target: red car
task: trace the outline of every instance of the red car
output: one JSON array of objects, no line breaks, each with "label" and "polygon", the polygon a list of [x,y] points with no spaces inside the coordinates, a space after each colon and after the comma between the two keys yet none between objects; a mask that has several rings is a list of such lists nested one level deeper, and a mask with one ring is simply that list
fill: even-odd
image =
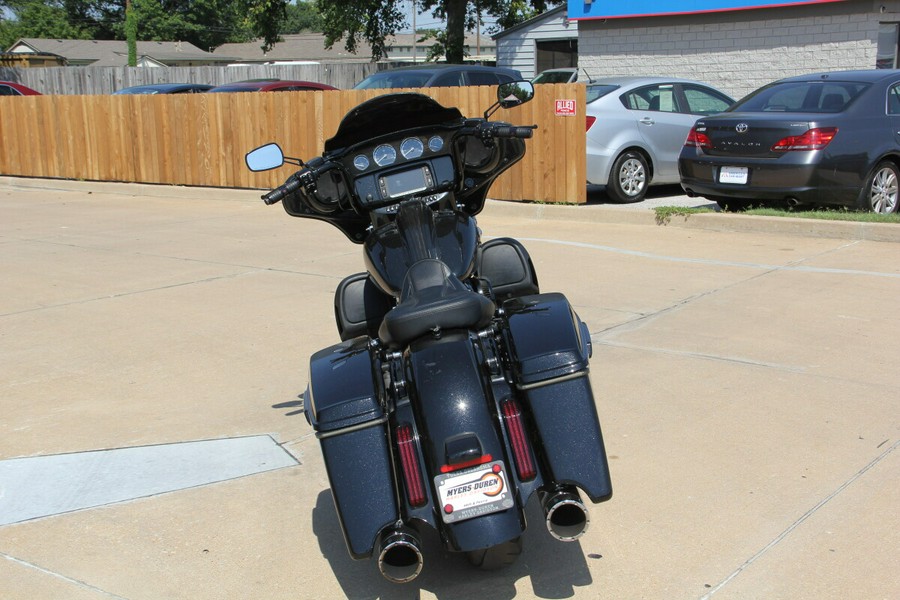
[{"label": "red car", "polygon": [[41,95],[40,92],[18,83],[7,81],[0,81],[0,96],[38,95]]},{"label": "red car", "polygon": [[227,92],[262,92],[285,91],[304,91],[337,90],[338,88],[325,84],[307,81],[275,80],[258,80],[256,81],[245,81],[227,84],[215,87],[209,90],[208,93]]}]

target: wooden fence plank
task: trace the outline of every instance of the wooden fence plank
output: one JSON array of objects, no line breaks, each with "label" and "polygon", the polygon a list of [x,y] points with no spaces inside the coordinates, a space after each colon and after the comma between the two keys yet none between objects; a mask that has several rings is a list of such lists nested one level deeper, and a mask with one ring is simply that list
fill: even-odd
[{"label": "wooden fence plank", "polygon": [[[11,175],[220,187],[260,188],[277,186],[291,173],[291,166],[260,174],[249,173],[244,163],[245,152],[270,141],[279,142],[286,154],[307,160],[322,153],[325,140],[334,135],[344,114],[360,103],[392,90],[348,90],[344,91],[130,96],[37,96],[0,99],[0,173]],[[571,84],[537,86],[535,99],[529,104],[509,110],[499,110],[493,118],[519,125],[537,125],[524,160],[502,175],[490,192],[492,197],[502,199],[585,203],[584,85]],[[482,87],[405,90],[429,94],[444,106],[458,106],[465,117],[479,117],[496,99],[494,87]],[[576,116],[560,116],[555,113],[555,100],[575,99]],[[35,150],[35,140],[39,140],[40,156]]]}]

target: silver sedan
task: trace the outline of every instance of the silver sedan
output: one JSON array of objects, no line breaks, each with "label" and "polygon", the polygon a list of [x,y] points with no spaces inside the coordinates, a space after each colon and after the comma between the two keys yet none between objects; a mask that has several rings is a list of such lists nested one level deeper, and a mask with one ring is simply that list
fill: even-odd
[{"label": "silver sedan", "polygon": [[699,117],[722,112],[735,101],[722,92],[700,82],[676,78],[623,77],[594,80],[587,84],[586,115],[587,183],[605,186],[609,198],[622,203],[642,201],[650,184],[676,184],[680,181],[677,162],[688,133]]}]

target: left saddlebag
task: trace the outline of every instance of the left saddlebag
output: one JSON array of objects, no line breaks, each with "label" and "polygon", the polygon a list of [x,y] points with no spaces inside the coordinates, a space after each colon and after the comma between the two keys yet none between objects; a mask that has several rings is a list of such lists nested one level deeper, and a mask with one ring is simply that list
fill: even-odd
[{"label": "left saddlebag", "polygon": [[335,505],[350,555],[358,559],[370,557],[377,535],[386,526],[399,519],[388,438],[387,416],[378,396],[373,363],[365,338],[358,338],[319,351],[310,359],[310,375],[304,410],[319,439]]}]

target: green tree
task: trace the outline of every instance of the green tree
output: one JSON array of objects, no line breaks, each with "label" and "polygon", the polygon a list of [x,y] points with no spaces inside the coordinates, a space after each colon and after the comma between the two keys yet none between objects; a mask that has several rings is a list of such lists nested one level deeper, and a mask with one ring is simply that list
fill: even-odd
[{"label": "green tree", "polygon": [[324,27],[324,21],[315,4],[311,2],[297,1],[286,6],[286,18],[280,28],[280,34],[296,34],[304,31],[321,32]]},{"label": "green tree", "polygon": [[[345,0],[318,0],[318,6],[325,23],[326,47],[332,47],[334,43],[343,39],[347,50],[354,53],[361,42],[368,42],[372,49],[373,60],[382,59],[386,53],[385,40],[407,25],[404,9],[407,3],[402,0],[367,0],[352,2]],[[505,28],[545,11],[548,7],[559,3],[552,0],[415,0],[415,8],[432,12],[433,17],[446,21],[446,30],[429,35],[437,40],[431,55],[443,52],[450,63],[462,63],[465,56],[464,40],[466,31],[472,31],[477,25],[480,15],[487,15],[497,18],[499,27]]]}]

